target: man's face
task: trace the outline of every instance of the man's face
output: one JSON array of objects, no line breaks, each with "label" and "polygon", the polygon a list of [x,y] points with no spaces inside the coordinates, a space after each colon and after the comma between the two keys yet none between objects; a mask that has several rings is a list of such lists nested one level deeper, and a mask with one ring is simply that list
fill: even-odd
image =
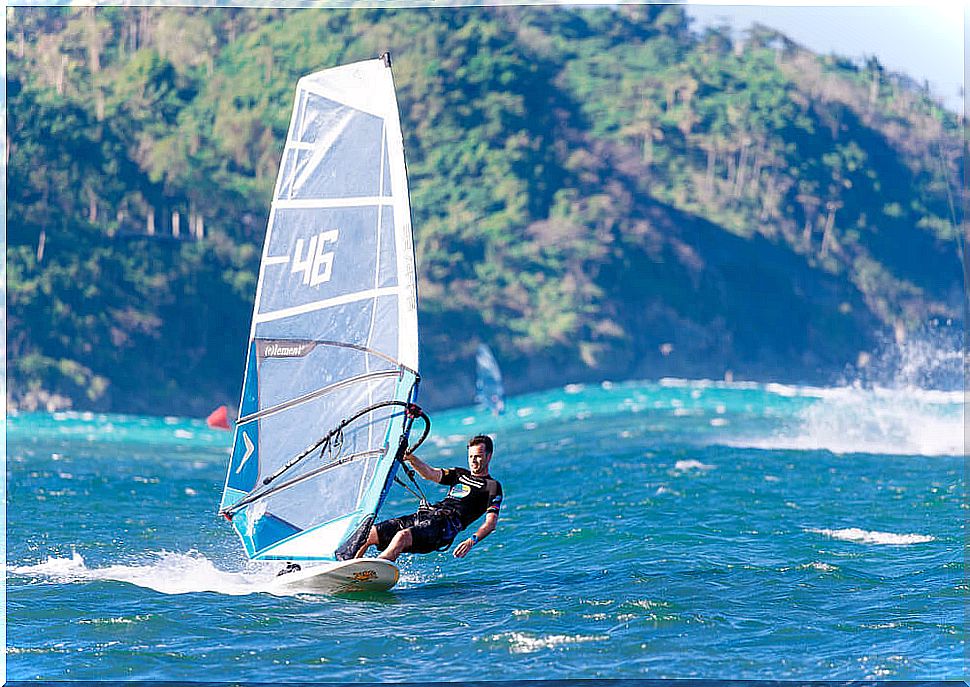
[{"label": "man's face", "polygon": [[490,456],[486,454],[485,446],[481,444],[475,444],[468,447],[468,460],[469,470],[474,474],[483,475],[487,473],[488,465],[490,461]]}]

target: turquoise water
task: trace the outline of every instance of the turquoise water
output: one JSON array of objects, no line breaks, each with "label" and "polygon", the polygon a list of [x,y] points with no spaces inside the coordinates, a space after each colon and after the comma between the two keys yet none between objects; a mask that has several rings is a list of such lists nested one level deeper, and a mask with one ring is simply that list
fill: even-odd
[{"label": "turquoise water", "polygon": [[[217,513],[230,434],[206,429],[200,420],[69,413],[13,415],[7,419],[7,678],[60,680],[435,681],[588,678],[942,679],[963,677],[967,586],[962,543],[966,518],[962,392],[809,388],[669,380],[569,387],[511,399],[502,418],[468,409],[438,413],[422,458],[439,466],[462,464],[467,436],[485,430],[497,438],[492,470],[507,495],[499,529],[461,562],[444,553],[402,559],[402,580],[391,593],[359,597],[274,596],[264,591],[277,568],[245,562],[238,540]],[[413,507],[413,497],[396,487],[383,513],[392,516]]]}]

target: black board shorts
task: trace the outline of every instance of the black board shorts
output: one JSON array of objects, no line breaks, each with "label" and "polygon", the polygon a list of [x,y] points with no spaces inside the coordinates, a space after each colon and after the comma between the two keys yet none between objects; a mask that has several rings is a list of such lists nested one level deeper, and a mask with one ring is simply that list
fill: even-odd
[{"label": "black board shorts", "polygon": [[461,529],[457,516],[446,511],[435,510],[428,512],[421,512],[387,520],[377,524],[378,542],[377,546],[381,550],[385,550],[396,533],[405,529],[411,529],[412,543],[407,552],[420,554],[433,552],[451,544]]}]

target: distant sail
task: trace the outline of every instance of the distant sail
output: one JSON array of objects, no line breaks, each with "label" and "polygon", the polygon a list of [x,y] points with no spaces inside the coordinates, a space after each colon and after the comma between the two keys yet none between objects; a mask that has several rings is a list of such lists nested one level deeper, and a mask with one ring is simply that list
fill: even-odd
[{"label": "distant sail", "polygon": [[418,382],[417,298],[409,201],[401,128],[389,61],[373,60],[321,71],[300,79],[272,203],[259,274],[240,409],[220,512],[232,522],[249,557],[261,559],[330,560],[349,558],[366,534],[389,489],[398,465],[395,456],[406,441],[411,421],[401,407],[416,397]]},{"label": "distant sail", "polygon": [[504,398],[504,389],[501,370],[491,350],[486,344],[482,343],[478,347],[476,355],[476,403],[488,408],[495,414],[501,414],[504,410],[505,403]]},{"label": "distant sail", "polygon": [[207,417],[206,422],[207,426],[214,429],[230,429],[228,418],[228,411],[227,406],[221,405],[210,413]]}]

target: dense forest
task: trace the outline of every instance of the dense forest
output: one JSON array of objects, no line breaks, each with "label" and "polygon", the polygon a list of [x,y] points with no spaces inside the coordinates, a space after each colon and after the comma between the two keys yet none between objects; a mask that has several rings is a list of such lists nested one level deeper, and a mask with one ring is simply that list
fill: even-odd
[{"label": "dense forest", "polygon": [[493,347],[514,393],[573,381],[680,376],[828,383],[864,360],[881,336],[902,338],[933,320],[961,322],[963,289],[960,242],[962,123],[921,86],[869,59],[865,63],[814,54],[763,26],[734,38],[726,29],[695,32],[677,5],[600,8],[275,9],[120,7],[19,7],[7,9],[7,317],[8,403],[26,409],[67,407],[194,415],[238,399],[261,244],[296,80],[305,73],[391,51],[405,135],[418,263],[424,400],[431,408],[471,402],[475,348],[481,340]]}]

